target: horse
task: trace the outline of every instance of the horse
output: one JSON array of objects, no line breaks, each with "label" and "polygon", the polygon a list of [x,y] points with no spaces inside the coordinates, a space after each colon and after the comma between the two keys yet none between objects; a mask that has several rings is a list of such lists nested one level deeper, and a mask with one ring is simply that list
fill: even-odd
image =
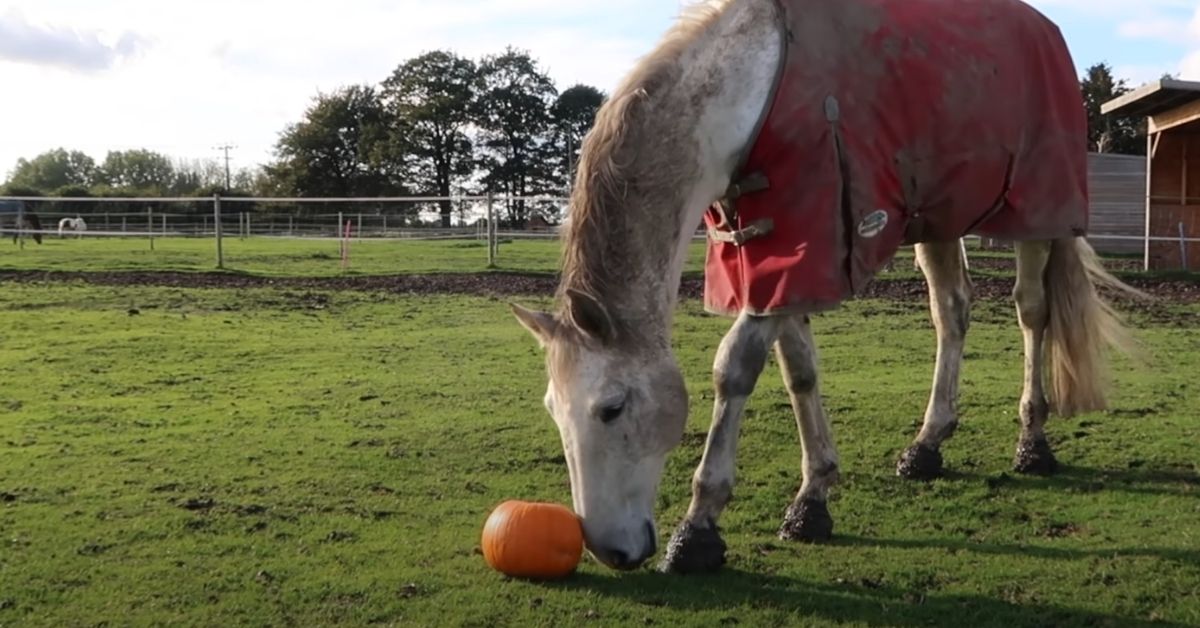
[{"label": "horse", "polygon": [[28,231],[38,245],[42,244],[42,226],[38,215],[27,210],[17,214],[0,214],[0,233],[11,233],[14,245],[17,243],[22,232]]},{"label": "horse", "polygon": [[820,395],[817,355],[809,315],[855,295],[904,243],[912,243],[927,283],[937,345],[931,393],[920,432],[894,463],[901,479],[926,480],[942,473],[941,447],[958,426],[956,400],[973,290],[959,239],[970,233],[1014,241],[1017,269],[1013,295],[1024,346],[1024,373],[1014,467],[1020,473],[1052,474],[1057,463],[1044,432],[1051,411],[1064,416],[1105,408],[1107,348],[1124,348],[1130,334],[1097,287],[1133,290],[1106,272],[1086,240],[1086,125],[1070,55],[1054,23],[1018,0],[720,0],[688,9],[648,55],[639,60],[600,109],[583,145],[571,199],[553,312],[510,307],[544,352],[548,383],[543,401],[560,434],[575,508],[591,555],[612,569],[635,570],[658,551],[653,508],[667,455],[681,443],[688,415],[688,394],[670,341],[673,313],[694,224],[709,224],[705,308],[735,319],[715,355],[713,421],[692,483],[692,499],[657,568],[673,574],[717,570],[726,560],[717,520],[733,494],[736,445],[742,411],[773,348],[779,362],[802,440],[802,485],[785,512],[778,536],[789,541],[818,542],[830,539],[834,525],[826,500],[839,475],[839,457]]},{"label": "horse", "polygon": [[85,220],[80,216],[75,218],[64,218],[59,221],[58,226],[58,237],[61,239],[64,235],[65,230],[69,229],[77,233],[77,237],[82,237],[82,232],[87,231],[87,225]]}]

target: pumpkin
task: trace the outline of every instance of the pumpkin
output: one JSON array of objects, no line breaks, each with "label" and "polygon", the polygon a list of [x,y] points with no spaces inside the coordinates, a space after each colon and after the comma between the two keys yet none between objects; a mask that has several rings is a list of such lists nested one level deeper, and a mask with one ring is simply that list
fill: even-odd
[{"label": "pumpkin", "polygon": [[577,567],[583,551],[583,535],[579,519],[569,508],[556,504],[511,500],[502,503],[491,512],[484,526],[482,536],[482,549],[485,560],[493,568],[509,576],[533,579],[555,579],[570,575]]}]

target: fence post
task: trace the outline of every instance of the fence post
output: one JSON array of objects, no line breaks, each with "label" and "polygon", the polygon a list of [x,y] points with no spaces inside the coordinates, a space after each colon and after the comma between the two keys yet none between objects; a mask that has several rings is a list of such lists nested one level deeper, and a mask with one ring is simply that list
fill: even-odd
[{"label": "fence post", "polygon": [[252,223],[251,225],[252,215],[248,210],[245,214],[245,219],[246,237],[252,237]]},{"label": "fence post", "polygon": [[385,212],[382,216],[382,221],[383,237],[387,238],[387,228],[388,230],[387,221],[387,215]]},{"label": "fence post", "polygon": [[25,249],[25,234],[24,236],[25,226],[24,209],[25,201],[20,201],[18,205],[17,218],[17,223],[16,228],[21,250]]},{"label": "fence post", "polygon": [[147,231],[149,238],[150,250],[153,251],[154,249],[154,236],[153,213],[152,207],[147,208],[148,227]]},{"label": "fence post", "polygon": [[290,236],[294,235],[293,232],[294,219],[292,215],[289,214],[288,219],[288,235]]},{"label": "fence post", "polygon": [[218,269],[224,269],[223,257],[222,234],[221,207],[221,199],[219,194],[213,194],[214,220],[214,230],[216,243],[217,265]]},{"label": "fence post", "polygon": [[496,249],[495,242],[497,231],[495,223],[494,200],[493,194],[489,193],[487,197],[487,236],[488,258],[488,268],[495,268]]},{"label": "fence post", "polygon": [[361,240],[362,236],[362,213],[357,213],[357,222],[356,229],[357,227],[356,239]]},{"label": "fence post", "polygon": [[161,232],[164,237],[167,235],[167,215],[163,213],[162,218],[162,232]]},{"label": "fence post", "polygon": [[1188,262],[1186,233],[1185,224],[1179,221],[1178,225],[1181,262],[1182,269],[1186,271],[1190,270]]}]

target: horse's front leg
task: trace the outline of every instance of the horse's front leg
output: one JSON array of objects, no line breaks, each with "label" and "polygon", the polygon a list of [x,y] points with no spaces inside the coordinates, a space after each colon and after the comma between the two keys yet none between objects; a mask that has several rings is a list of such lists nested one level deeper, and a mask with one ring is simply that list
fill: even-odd
[{"label": "horse's front leg", "polygon": [[731,497],[734,482],[736,449],[740,422],[744,407],[764,367],[771,348],[778,336],[782,319],[742,314],[721,342],[714,364],[715,399],[712,422],[701,462],[693,477],[693,496],[687,515],[672,537],[660,567],[663,571],[681,573],[712,571],[720,568],[725,562],[725,545],[718,532],[717,519]]},{"label": "horse's front leg", "polygon": [[816,351],[808,318],[801,316],[788,319],[781,330],[776,348],[785,383],[790,396],[801,438],[803,450],[803,484],[788,510],[779,533],[781,539],[811,542],[828,540],[832,534],[833,522],[827,507],[828,490],[838,481],[838,457],[830,424],[822,406],[819,389]]}]

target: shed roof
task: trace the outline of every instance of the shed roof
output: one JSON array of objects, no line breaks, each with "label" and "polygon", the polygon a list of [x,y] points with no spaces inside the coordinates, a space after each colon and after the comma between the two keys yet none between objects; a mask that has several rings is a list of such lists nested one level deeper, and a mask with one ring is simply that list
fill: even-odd
[{"label": "shed roof", "polygon": [[1163,79],[1145,85],[1126,94],[1103,104],[1100,111],[1104,114],[1114,114],[1130,116],[1154,116],[1200,99],[1200,82],[1169,79]]}]

